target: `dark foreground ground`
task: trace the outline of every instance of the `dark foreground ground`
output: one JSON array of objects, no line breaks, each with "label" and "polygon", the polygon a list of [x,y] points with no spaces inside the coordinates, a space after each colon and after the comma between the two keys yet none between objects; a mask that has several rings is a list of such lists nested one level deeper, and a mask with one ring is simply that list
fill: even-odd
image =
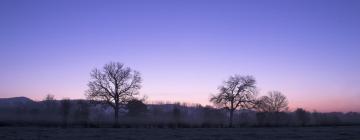
[{"label": "dark foreground ground", "polygon": [[0,127],[0,140],[75,140],[123,140],[121,139],[130,140],[238,140],[290,140],[360,140],[360,126],[355,126],[353,127],[319,127],[291,128],[293,127],[285,128],[218,128],[190,128],[168,129],[164,129],[156,128],[152,129],[148,128],[103,128],[69,128],[65,129],[61,128],[46,128],[24,127]]}]

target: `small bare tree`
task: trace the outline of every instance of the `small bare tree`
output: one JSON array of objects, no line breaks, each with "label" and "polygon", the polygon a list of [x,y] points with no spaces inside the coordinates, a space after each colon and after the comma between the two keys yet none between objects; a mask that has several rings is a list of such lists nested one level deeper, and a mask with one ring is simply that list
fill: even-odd
[{"label": "small bare tree", "polygon": [[229,126],[232,127],[233,119],[233,114],[236,109],[248,109],[253,108],[256,102],[256,88],[255,83],[256,83],[255,79],[251,76],[244,76],[234,75],[236,76],[231,76],[228,80],[224,82],[222,86],[218,87],[220,92],[218,94],[213,96],[210,100],[212,102],[216,105],[225,108],[229,111],[230,115],[229,122]]},{"label": "small bare tree", "polygon": [[288,109],[288,101],[285,95],[278,91],[272,91],[268,93],[268,96],[262,96],[257,103],[257,110],[261,112],[278,112],[287,111]]},{"label": "small bare tree", "polygon": [[51,94],[47,94],[43,100],[43,102],[45,106],[46,111],[54,111],[54,109],[56,105],[55,96]]},{"label": "small bare tree", "polygon": [[111,63],[105,65],[102,70],[95,69],[91,72],[91,76],[92,80],[88,84],[89,89],[86,94],[89,100],[94,100],[99,102],[103,102],[108,105],[112,107],[114,111],[114,122],[116,126],[118,124],[119,112],[120,107],[126,104],[130,100],[134,99],[134,96],[138,94],[138,91],[141,87],[140,82],[141,84],[141,78],[139,72],[135,71],[128,67],[124,67],[124,65],[120,63],[111,62]]}]

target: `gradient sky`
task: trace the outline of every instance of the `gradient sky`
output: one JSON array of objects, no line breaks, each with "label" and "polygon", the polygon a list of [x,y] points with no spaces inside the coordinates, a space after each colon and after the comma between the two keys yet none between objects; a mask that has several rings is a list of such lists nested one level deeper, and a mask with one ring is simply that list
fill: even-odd
[{"label": "gradient sky", "polygon": [[75,98],[84,98],[84,92],[90,79],[90,71],[111,61],[117,61],[141,72],[143,79],[141,94],[148,96],[150,101],[180,101],[205,104],[210,104],[208,100],[211,94],[217,93],[217,87],[232,74],[255,75],[261,96],[272,90],[282,91],[289,99],[291,108],[303,107],[311,111],[360,111],[360,1],[352,0],[242,0],[151,0],[108,1],[104,0],[50,0],[38,1],[0,0],[0,97],[26,96],[39,101],[47,94],[53,94],[59,99],[66,97]]}]

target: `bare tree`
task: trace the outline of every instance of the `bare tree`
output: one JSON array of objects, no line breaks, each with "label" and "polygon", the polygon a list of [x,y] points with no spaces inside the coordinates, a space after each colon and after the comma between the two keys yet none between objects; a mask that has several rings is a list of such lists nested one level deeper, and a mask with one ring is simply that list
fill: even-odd
[{"label": "bare tree", "polygon": [[44,99],[44,101],[54,101],[55,100],[55,96],[51,94],[47,94]]},{"label": "bare tree", "polygon": [[211,98],[210,101],[214,103],[215,105],[226,108],[229,111],[230,115],[229,122],[229,126],[232,127],[233,119],[233,114],[236,109],[248,109],[252,108],[255,104],[256,100],[256,88],[255,83],[256,83],[255,79],[251,76],[244,76],[234,75],[236,76],[231,76],[228,80],[224,82],[222,86],[219,87],[219,93]]},{"label": "bare tree", "polygon": [[103,102],[113,108],[114,112],[114,122],[116,126],[118,124],[119,108],[124,105],[130,100],[134,99],[134,96],[138,94],[138,91],[141,87],[140,82],[141,84],[141,78],[139,72],[135,71],[128,67],[126,67],[122,64],[117,62],[110,62],[104,66],[102,70],[95,69],[91,72],[91,76],[92,80],[88,84],[89,89],[86,94],[88,99]]},{"label": "bare tree", "polygon": [[47,110],[51,110],[54,109],[56,103],[55,100],[55,96],[51,94],[47,94],[43,100],[43,104],[44,103]]},{"label": "bare tree", "polygon": [[287,111],[288,109],[288,101],[285,95],[278,91],[272,91],[268,93],[268,96],[262,96],[258,102],[257,103],[257,110],[261,112],[278,112]]}]

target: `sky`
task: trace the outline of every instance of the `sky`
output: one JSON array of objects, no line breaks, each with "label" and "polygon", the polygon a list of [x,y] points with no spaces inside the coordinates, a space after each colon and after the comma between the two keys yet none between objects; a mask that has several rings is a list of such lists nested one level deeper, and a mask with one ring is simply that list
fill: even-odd
[{"label": "sky", "polygon": [[68,97],[74,99],[85,98],[84,94],[90,79],[90,71],[110,62],[120,62],[140,72],[143,79],[141,96],[146,95],[149,101],[177,101],[210,105],[209,99],[211,94],[216,94],[221,83],[233,74],[251,75],[256,78],[260,97],[273,90],[279,90],[288,97],[291,110],[300,107],[313,111],[360,111],[360,1],[352,0],[191,0],[131,0],[127,1],[103,0],[1,0],[0,8],[0,98],[24,96],[37,100],[42,100],[46,94],[53,94],[58,99]]}]

